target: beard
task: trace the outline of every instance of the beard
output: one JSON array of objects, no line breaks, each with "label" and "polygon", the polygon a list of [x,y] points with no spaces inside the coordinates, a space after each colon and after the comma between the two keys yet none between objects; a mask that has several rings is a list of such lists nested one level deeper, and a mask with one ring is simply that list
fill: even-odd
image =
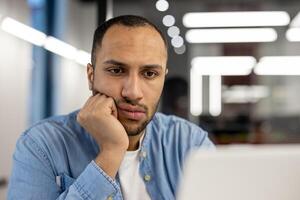
[{"label": "beard", "polygon": [[120,120],[121,123],[125,129],[126,132],[129,137],[132,136],[136,136],[142,133],[145,129],[148,124],[151,121],[152,117],[151,119],[147,119],[140,123],[135,127],[133,127],[130,125],[129,125],[128,121],[126,121]]}]

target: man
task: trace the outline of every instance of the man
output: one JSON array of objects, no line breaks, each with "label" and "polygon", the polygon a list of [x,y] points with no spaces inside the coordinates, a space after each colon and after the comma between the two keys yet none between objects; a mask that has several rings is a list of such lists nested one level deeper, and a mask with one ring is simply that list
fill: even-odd
[{"label": "man", "polygon": [[89,83],[89,87],[93,94],[80,110],[65,116],[54,117],[40,122],[33,126],[22,135],[17,144],[14,156],[14,166],[9,186],[8,199],[37,199],[41,200],[56,199],[126,199],[131,200],[140,199],[174,199],[184,160],[188,152],[193,148],[214,148],[206,133],[197,126],[175,116],[166,116],[156,111],[167,71],[167,43],[161,32],[150,22],[142,17],[134,16],[120,16],[106,22],[96,29],[93,43],[91,64],[87,64],[87,75]]}]

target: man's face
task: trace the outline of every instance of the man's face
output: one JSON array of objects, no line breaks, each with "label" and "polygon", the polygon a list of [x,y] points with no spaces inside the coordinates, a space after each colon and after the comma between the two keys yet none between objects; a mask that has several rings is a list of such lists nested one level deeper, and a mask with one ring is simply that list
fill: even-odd
[{"label": "man's face", "polygon": [[125,128],[129,136],[133,136],[138,134],[142,131],[153,116],[156,110],[162,91],[166,73],[167,54],[165,45],[159,33],[153,28],[147,26],[141,27],[128,27],[120,25],[114,25],[106,32],[102,41],[102,45],[98,49],[96,55],[96,65],[93,71],[92,65],[88,65],[88,73],[90,88],[94,91],[111,97],[115,100],[117,108],[119,120]]}]

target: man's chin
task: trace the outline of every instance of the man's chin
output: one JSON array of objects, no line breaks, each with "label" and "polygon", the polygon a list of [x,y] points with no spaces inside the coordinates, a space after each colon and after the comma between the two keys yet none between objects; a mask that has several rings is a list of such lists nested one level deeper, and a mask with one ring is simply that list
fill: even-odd
[{"label": "man's chin", "polygon": [[134,136],[138,135],[142,133],[146,127],[146,126],[148,123],[148,121],[146,120],[142,121],[126,120],[120,120],[122,125],[123,125],[126,131],[128,136]]}]

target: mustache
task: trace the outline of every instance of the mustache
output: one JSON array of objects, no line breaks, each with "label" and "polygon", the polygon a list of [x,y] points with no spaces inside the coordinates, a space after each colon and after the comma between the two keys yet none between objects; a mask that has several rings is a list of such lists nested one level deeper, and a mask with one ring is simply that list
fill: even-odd
[{"label": "mustache", "polygon": [[134,100],[126,98],[117,100],[113,98],[115,102],[115,103],[117,106],[118,108],[118,105],[123,104],[129,104],[133,106],[135,106],[141,108],[146,112],[148,112],[148,107],[145,105],[138,102],[138,100]]}]

